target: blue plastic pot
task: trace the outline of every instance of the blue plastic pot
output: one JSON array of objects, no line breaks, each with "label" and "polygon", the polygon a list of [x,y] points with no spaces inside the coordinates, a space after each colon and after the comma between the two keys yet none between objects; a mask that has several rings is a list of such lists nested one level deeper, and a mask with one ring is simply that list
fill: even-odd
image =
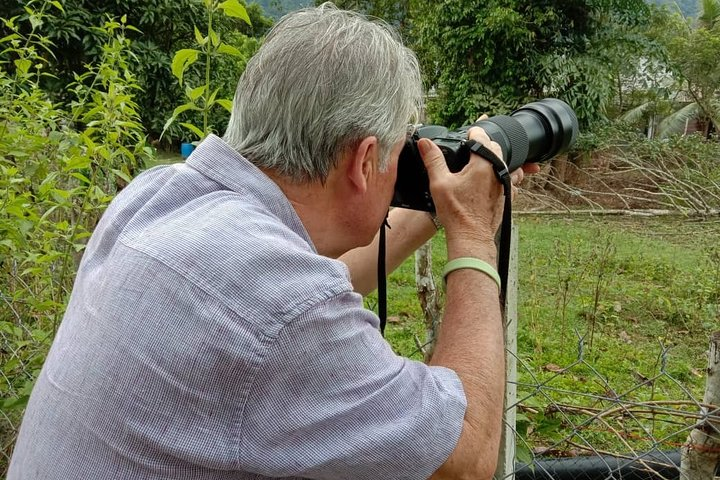
[{"label": "blue plastic pot", "polygon": [[180,152],[183,159],[187,159],[193,151],[195,149],[195,145],[191,143],[182,143],[181,145]]}]

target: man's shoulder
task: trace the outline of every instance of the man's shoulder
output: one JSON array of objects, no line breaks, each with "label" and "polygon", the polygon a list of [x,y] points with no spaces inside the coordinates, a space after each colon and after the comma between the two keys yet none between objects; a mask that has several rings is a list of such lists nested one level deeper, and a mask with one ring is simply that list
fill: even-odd
[{"label": "man's shoulder", "polygon": [[319,255],[306,237],[260,204],[249,202],[247,198],[234,192],[214,192],[200,201],[196,201],[131,235],[121,237],[121,242],[132,250],[150,257],[179,274],[185,279],[216,298],[225,305],[243,316],[271,316],[276,319],[289,319],[318,303],[341,293],[352,290],[346,266],[341,262]]}]

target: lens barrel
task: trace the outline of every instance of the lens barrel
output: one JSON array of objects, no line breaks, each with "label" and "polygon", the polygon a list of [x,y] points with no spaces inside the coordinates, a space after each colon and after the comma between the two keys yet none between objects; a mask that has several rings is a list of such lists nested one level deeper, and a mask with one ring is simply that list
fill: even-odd
[{"label": "lens barrel", "polygon": [[508,116],[495,116],[451,132],[446,127],[434,125],[420,127],[413,138],[409,139],[400,155],[395,192],[391,205],[418,210],[434,211],[434,204],[430,194],[427,173],[417,147],[417,141],[421,138],[428,138],[435,142],[442,151],[449,169],[453,172],[461,171],[469,160],[470,153],[465,144],[468,129],[474,126],[482,127],[491,139],[499,144],[509,171],[514,171],[525,163],[544,162],[568,150],[576,141],[579,130],[577,118],[571,107],[559,99],[547,98],[523,106]]},{"label": "lens barrel", "polygon": [[579,130],[577,118],[571,107],[561,100],[551,98],[547,98],[539,101],[530,103],[513,112],[510,116],[498,116],[477,122],[472,126],[478,126],[483,128],[491,139],[499,144],[503,151],[503,157],[511,172],[526,163],[544,162],[567,150],[576,140]]}]

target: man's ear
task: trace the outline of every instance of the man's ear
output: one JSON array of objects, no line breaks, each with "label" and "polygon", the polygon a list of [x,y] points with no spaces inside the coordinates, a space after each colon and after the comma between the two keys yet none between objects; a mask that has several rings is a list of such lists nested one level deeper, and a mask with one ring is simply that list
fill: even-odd
[{"label": "man's ear", "polygon": [[363,193],[367,190],[369,180],[379,161],[379,147],[377,138],[373,136],[366,137],[349,151],[349,161],[347,167],[347,177],[350,183],[359,193]]}]

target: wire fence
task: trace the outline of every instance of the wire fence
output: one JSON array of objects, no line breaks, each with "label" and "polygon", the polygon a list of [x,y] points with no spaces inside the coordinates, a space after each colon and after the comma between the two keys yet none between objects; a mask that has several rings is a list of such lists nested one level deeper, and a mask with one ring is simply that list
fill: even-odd
[{"label": "wire fence", "polygon": [[[605,375],[594,367],[585,357],[585,338],[578,338],[578,353],[575,361],[562,367],[556,366],[547,378],[540,378],[531,366],[517,356],[518,378],[514,383],[518,393],[516,402],[509,407],[516,410],[516,423],[511,427],[516,443],[516,462],[514,470],[508,474],[522,479],[549,478],[597,479],[644,478],[668,479],[680,477],[680,451],[687,446],[690,433],[699,426],[715,443],[714,447],[701,451],[716,464],[720,456],[720,408],[705,404],[679,380],[673,377],[668,368],[669,348],[661,347],[659,354],[660,364],[657,374],[649,378],[636,378],[632,387],[618,392]],[[579,376],[584,380],[572,382],[576,387],[569,391],[564,379],[569,376]],[[662,400],[653,398],[658,391],[663,391]]]}]

